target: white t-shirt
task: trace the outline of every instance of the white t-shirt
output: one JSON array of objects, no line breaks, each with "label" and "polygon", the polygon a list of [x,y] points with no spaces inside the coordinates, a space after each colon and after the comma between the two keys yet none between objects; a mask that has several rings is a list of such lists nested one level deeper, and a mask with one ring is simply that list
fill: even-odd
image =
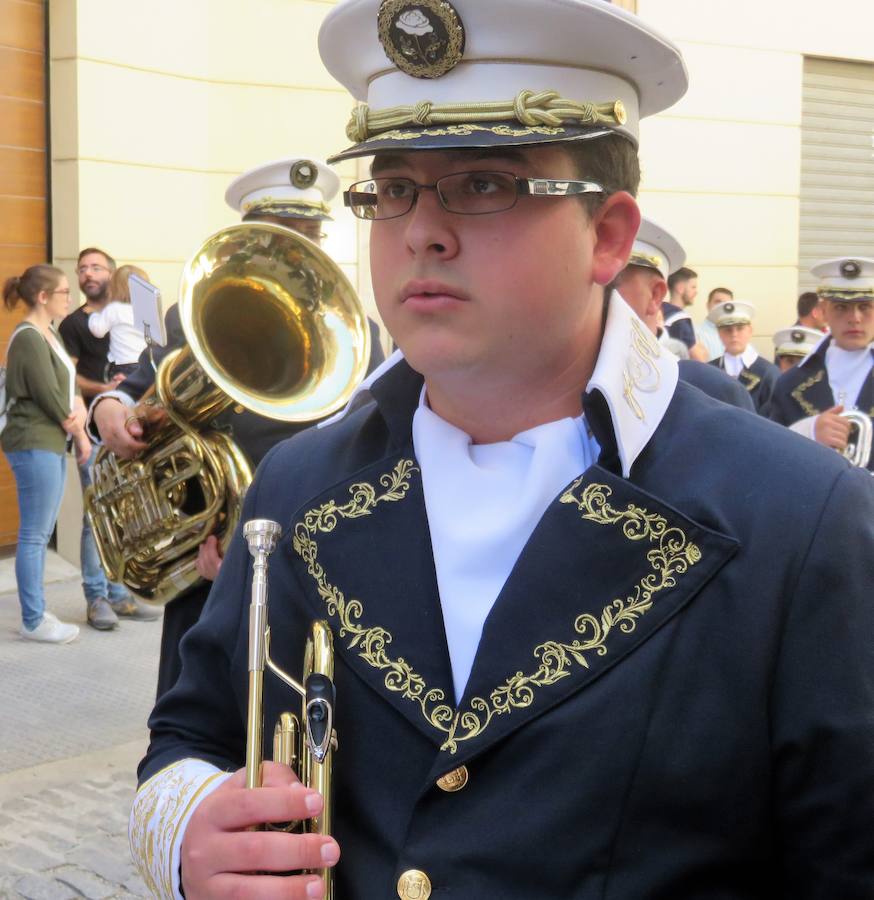
[{"label": "white t-shirt", "polygon": [[146,345],[143,333],[133,326],[133,309],[131,304],[112,300],[102,311],[91,313],[88,318],[89,329],[94,336],[100,338],[108,333],[110,343],[108,355],[109,361],[118,364],[128,364],[137,362]]}]

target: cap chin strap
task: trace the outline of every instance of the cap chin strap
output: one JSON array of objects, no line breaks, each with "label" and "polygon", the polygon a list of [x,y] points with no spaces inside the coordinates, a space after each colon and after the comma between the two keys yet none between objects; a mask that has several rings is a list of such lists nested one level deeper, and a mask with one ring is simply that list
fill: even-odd
[{"label": "cap chin strap", "polygon": [[528,127],[545,126],[557,127],[565,124],[622,126],[627,122],[627,114],[621,100],[604,103],[579,102],[560,97],[557,91],[549,90],[540,91],[522,90],[512,100],[475,103],[436,104],[424,100],[412,106],[398,106],[374,111],[364,102],[354,108],[346,130],[347,137],[357,144],[377,134],[408,126],[424,127],[451,124],[516,121]]}]

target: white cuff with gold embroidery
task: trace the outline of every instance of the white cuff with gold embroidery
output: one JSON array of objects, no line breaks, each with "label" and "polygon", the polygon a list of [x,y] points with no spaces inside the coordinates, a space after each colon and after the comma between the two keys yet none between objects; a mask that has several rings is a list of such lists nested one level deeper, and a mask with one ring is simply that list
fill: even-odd
[{"label": "white cuff with gold embroidery", "polygon": [[111,390],[97,395],[91,402],[88,409],[85,425],[86,430],[92,443],[96,445],[102,445],[102,441],[99,435],[93,427],[93,415],[97,405],[102,401],[108,399],[115,399],[119,401],[128,408],[132,408],[136,405],[136,401],[123,391],[115,390]]},{"label": "white cuff with gold embroidery", "polygon": [[188,821],[199,803],[232,775],[201,760],[191,758],[182,760],[158,772],[138,789],[131,812],[129,827],[129,839],[132,857],[152,897],[168,900],[182,897],[180,890],[180,871],[181,847]]},{"label": "white cuff with gold embroidery", "polygon": [[815,424],[818,416],[812,416],[801,419],[789,426],[790,430],[812,440],[816,440],[815,433]]}]

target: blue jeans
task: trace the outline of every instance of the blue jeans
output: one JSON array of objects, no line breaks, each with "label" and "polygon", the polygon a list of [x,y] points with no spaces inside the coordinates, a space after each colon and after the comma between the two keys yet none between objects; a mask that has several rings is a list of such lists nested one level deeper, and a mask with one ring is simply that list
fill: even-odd
[{"label": "blue jeans", "polygon": [[[83,591],[88,604],[102,597],[114,603],[128,598],[129,592],[124,585],[108,581],[100,560],[95,541],[87,516],[83,516],[80,544],[80,563],[83,581]],[[79,474],[83,492],[91,483],[91,472],[99,448],[94,446],[87,464],[79,467]]]},{"label": "blue jeans", "polygon": [[15,561],[15,571],[23,624],[29,630],[36,628],[42,620],[45,610],[45,599],[43,583],[47,545],[55,525],[62,500],[66,470],[66,460],[64,455],[45,450],[32,449],[6,453],[16,481],[20,521]]}]

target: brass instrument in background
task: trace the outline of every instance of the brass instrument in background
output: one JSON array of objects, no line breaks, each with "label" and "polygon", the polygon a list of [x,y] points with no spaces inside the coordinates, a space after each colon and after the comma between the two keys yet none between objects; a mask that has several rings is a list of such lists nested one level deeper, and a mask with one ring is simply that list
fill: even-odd
[{"label": "brass instrument in background", "polygon": [[245,223],[226,228],[209,237],[184,267],[178,304],[186,346],[167,355],[156,372],[155,387],[145,395],[139,408],[161,407],[165,413],[147,433],[148,448],[137,458],[126,462],[103,448],[97,458],[84,504],[104,569],[111,581],[122,582],[135,594],[154,603],[165,603],[200,580],[195,567],[199,545],[211,534],[218,535],[224,550],[239,519],[242,498],[253,474],[246,456],[224,432],[205,428],[218,413],[234,403],[265,417],[295,423],[314,422],[343,407],[365,374],[370,352],[369,328],[363,308],[343,272],[316,244],[283,227],[265,223]]},{"label": "brass instrument in background", "polygon": [[[320,815],[304,821],[280,826],[264,825],[283,830],[330,835],[332,826],[332,764],[337,742],[333,724],[335,698],[333,645],[330,628],[325,621],[313,621],[305,649],[302,684],[275,665],[270,656],[270,632],[267,612],[268,558],[275,548],[282,529],[277,522],[256,518],[245,523],[243,529],[253,560],[253,578],[249,620],[248,668],[249,674],[246,765],[247,789],[262,786],[263,740],[263,679],[265,667],[301,697],[301,718],[284,712],[275,726],[273,744],[273,760],[295,768],[302,783],[322,794],[325,804]],[[330,867],[315,871],[324,879],[326,900],[333,899],[333,876]]]},{"label": "brass instrument in background", "polygon": [[850,433],[847,446],[842,453],[854,466],[866,468],[871,458],[872,444],[872,437],[874,437],[874,430],[871,419],[863,411],[853,409],[842,412],[841,416],[849,420],[850,424]]}]

